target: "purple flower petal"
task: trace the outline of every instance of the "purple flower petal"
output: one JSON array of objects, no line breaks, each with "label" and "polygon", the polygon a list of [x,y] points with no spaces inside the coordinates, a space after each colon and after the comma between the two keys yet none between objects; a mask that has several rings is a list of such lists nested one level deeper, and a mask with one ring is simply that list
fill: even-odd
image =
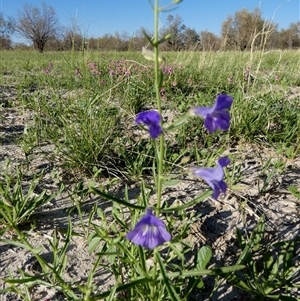
[{"label": "purple flower petal", "polygon": [[162,128],[160,124],[161,122],[161,117],[159,113],[157,111],[153,110],[151,111],[147,111],[139,113],[135,121],[138,125],[139,124],[143,123],[148,126],[149,130],[150,137],[153,139],[157,138],[162,132]]},{"label": "purple flower petal", "polygon": [[230,108],[232,104],[233,100],[229,95],[225,94],[222,94],[218,95],[214,106],[214,110],[219,111],[219,110],[230,109]]},{"label": "purple flower petal", "polygon": [[222,157],[217,161],[220,166],[225,167],[230,164],[230,159],[227,157]]},{"label": "purple flower petal", "polygon": [[165,226],[163,222],[152,214],[152,209],[148,208],[146,213],[136,225],[135,228],[126,235],[126,238],[132,241],[134,244],[142,246],[142,247],[152,249],[162,244],[167,241],[171,240],[171,234],[167,231]]},{"label": "purple flower petal", "polygon": [[154,139],[158,137],[162,132],[162,128],[160,126],[154,125],[150,125],[149,128],[149,133],[151,138]]},{"label": "purple flower petal", "polygon": [[225,195],[227,189],[227,185],[223,180],[224,176],[224,172],[223,168],[229,164],[231,160],[227,157],[221,157],[217,162],[217,166],[214,168],[199,168],[193,167],[190,169],[193,175],[201,178],[213,189],[213,193],[212,198],[217,199],[222,191]]},{"label": "purple flower petal", "polygon": [[193,109],[193,113],[197,114],[195,115],[200,115],[201,117],[206,118],[206,116],[212,114],[214,112],[214,108],[212,107],[197,107]]},{"label": "purple flower petal", "polygon": [[220,94],[217,98],[215,103],[213,107],[197,107],[192,109],[192,113],[200,116],[205,119],[204,124],[207,130],[212,133],[219,129],[224,131],[229,129],[230,123],[230,115],[228,111],[232,104],[233,100],[230,96],[225,94]]}]

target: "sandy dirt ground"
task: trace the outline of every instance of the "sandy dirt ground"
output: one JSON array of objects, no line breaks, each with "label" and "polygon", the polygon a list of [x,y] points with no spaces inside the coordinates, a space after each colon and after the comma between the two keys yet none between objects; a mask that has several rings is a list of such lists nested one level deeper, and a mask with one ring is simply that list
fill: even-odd
[{"label": "sandy dirt ground", "polygon": [[[272,242],[299,238],[300,230],[300,200],[294,197],[288,190],[289,185],[300,187],[300,157],[289,160],[275,153],[272,149],[255,145],[237,145],[229,149],[226,154],[232,154],[235,158],[235,166],[239,168],[239,181],[235,188],[228,189],[228,193],[217,201],[208,199],[194,208],[196,214],[202,214],[192,226],[191,236],[187,239],[196,249],[204,245],[210,245],[213,250],[213,259],[209,267],[217,267],[234,263],[238,254],[238,249],[236,237],[236,226],[245,233],[251,232],[261,216],[265,215],[266,223],[267,242]],[[49,145],[42,145],[35,149],[29,161],[25,164],[26,158],[18,142],[18,138],[24,133],[25,125],[32,120],[32,112],[25,109],[6,107],[6,99],[16,97],[15,90],[8,88],[2,88],[1,94],[3,106],[0,110],[1,117],[0,132],[0,158],[1,178],[5,169],[5,163],[8,158],[11,162],[9,169],[13,174],[16,165],[22,163],[28,174],[32,175],[44,171],[44,176],[39,186],[40,191],[45,189],[49,192],[58,191],[60,183],[64,183],[70,192],[76,183],[70,179],[66,179],[58,161],[52,155],[53,160],[49,161],[49,154],[53,153],[53,147]],[[49,243],[54,233],[57,229],[63,244],[64,237],[61,230],[67,229],[69,216],[73,225],[73,231],[82,232],[82,225],[75,210],[71,210],[74,205],[69,193],[65,191],[49,203],[40,208],[33,214],[34,226],[25,225],[23,230],[27,233],[30,242],[35,246],[43,246],[43,257],[50,261],[52,257]],[[4,243],[0,243],[0,278],[9,277],[20,277],[19,269],[34,275],[40,273],[40,268],[34,256],[27,250]],[[95,259],[95,254],[87,251],[86,239],[79,235],[73,237],[67,250],[68,264],[63,277],[68,281],[72,281],[78,284],[84,283]],[[182,183],[166,189],[163,196],[163,200],[170,203],[175,202],[185,203],[203,192],[207,187],[201,182],[184,176]],[[210,300],[253,300],[250,295],[236,289],[221,280]],[[36,286],[32,291],[32,300],[65,300],[62,294],[42,286]],[[114,283],[114,277],[103,269],[99,269],[96,274],[94,280],[99,292],[109,289]],[[100,202],[99,197],[89,195],[88,199],[82,200],[83,222],[87,223],[90,210],[96,202]],[[193,293],[194,300],[207,300],[213,285],[211,277],[204,277],[206,290]],[[286,163],[286,170],[281,174],[276,168],[276,163],[279,159]],[[9,293],[0,295],[0,300],[20,300],[14,294]],[[122,197],[123,186],[119,184],[112,188],[111,193]],[[294,255],[295,266],[300,264],[300,249],[299,242]],[[139,190],[133,184],[130,188],[130,198],[135,199]],[[266,178],[269,173],[274,173],[262,193],[261,189],[266,182]],[[14,237],[14,233],[6,231],[4,238],[10,239]],[[263,169],[270,157],[272,162],[267,171]],[[110,209],[108,205],[104,210],[109,217]],[[0,288],[4,288],[5,284],[0,279]],[[154,194],[149,202],[156,200]],[[295,292],[295,296],[300,297],[300,292]],[[24,188],[28,184],[24,178]]]}]

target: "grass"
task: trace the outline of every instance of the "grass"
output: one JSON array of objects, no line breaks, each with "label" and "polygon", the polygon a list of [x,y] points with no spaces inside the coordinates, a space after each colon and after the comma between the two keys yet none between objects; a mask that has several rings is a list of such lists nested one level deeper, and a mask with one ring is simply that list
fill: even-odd
[{"label": "grass", "polygon": [[[112,154],[110,159],[115,165],[115,160],[125,162],[114,153],[114,149],[120,149],[118,142],[124,135],[125,124],[119,128],[120,119],[129,126],[133,121],[135,114],[146,108],[152,107],[155,96],[151,74],[152,66],[143,60],[140,53],[120,53],[118,58],[116,53],[76,53],[48,53],[44,55],[33,52],[3,52],[1,64],[3,74],[14,74],[2,78],[2,86],[9,83],[3,81],[12,81],[16,83],[19,95],[19,103],[35,112],[35,123],[29,130],[39,138],[55,144],[71,167],[89,171],[97,164],[103,165],[98,158],[107,156],[101,147],[95,151],[95,145],[102,145],[105,140],[108,145],[105,149]],[[297,52],[284,52],[274,51],[265,54],[235,53],[231,52],[213,53],[169,53],[165,55],[167,61],[161,69],[166,70],[171,68],[170,72],[165,73],[163,84],[163,106],[173,111],[175,115],[184,112],[197,105],[209,105],[218,93],[226,92],[234,97],[233,117],[230,135],[232,140],[243,139],[250,142],[263,139],[266,143],[274,145],[285,143],[292,146],[297,144],[299,128],[299,109],[294,107],[285,97],[290,88],[300,85],[296,70],[300,64]],[[198,147],[203,147],[202,142],[210,143],[207,133],[190,131],[193,124],[177,132],[178,148],[185,149],[187,141],[194,139],[188,131],[204,138],[200,141]],[[133,153],[140,148],[136,143],[131,150]],[[174,156],[171,150],[168,159],[171,163]],[[53,66],[49,73],[45,72],[51,62]],[[102,120],[109,116],[109,122]],[[245,76],[247,67],[251,69]],[[72,153],[72,158],[68,158],[68,154]],[[82,140],[77,137],[87,138]]]},{"label": "grass", "polygon": [[[25,132],[17,140],[24,155],[24,162],[20,162],[15,173],[5,171],[1,174],[0,211],[2,241],[26,249],[34,255],[41,267],[40,275],[32,275],[20,271],[19,278],[5,277],[6,287],[2,292],[13,292],[25,300],[35,300],[30,290],[37,285],[45,285],[61,293],[68,300],[147,300],[147,295],[163,300],[185,300],[192,291],[205,289],[202,274],[227,279],[231,284],[251,293],[259,300],[270,298],[284,300],[297,300],[288,294],[296,284],[292,280],[296,271],[291,260],[295,243],[276,245],[279,249],[277,260],[273,252],[275,245],[268,245],[264,262],[265,272],[259,272],[254,256],[263,244],[263,222],[259,223],[255,231],[247,237],[238,234],[242,254],[232,267],[208,268],[212,250],[207,245],[199,249],[193,262],[186,262],[186,257],[193,252],[193,247],[180,241],[190,235],[190,225],[197,220],[197,216],[191,217],[184,207],[173,216],[165,207],[164,216],[165,222],[175,238],[166,251],[153,253],[137,248],[124,239],[124,235],[139,219],[141,212],[154,192],[151,176],[155,169],[156,151],[145,132],[134,124],[136,113],[156,107],[153,63],[145,60],[140,53],[94,52],[48,52],[43,54],[29,51],[2,51],[0,66],[1,97],[5,97],[5,91],[16,89],[17,99],[8,101],[7,108],[29,110],[33,116],[25,125]],[[234,100],[230,130],[211,135],[203,128],[201,119],[193,118],[187,123],[166,135],[165,162],[163,173],[165,186],[173,185],[178,180],[168,176],[182,171],[191,164],[213,166],[215,160],[234,145],[253,144],[270,148],[287,159],[297,158],[299,154],[300,107],[299,51],[276,51],[263,52],[191,52],[163,53],[166,60],[160,67],[164,75],[160,90],[163,112],[169,123],[196,106],[211,106],[217,94],[224,93],[230,94]],[[68,191],[84,231],[80,234],[75,231],[70,217],[61,243],[57,231],[49,241],[54,260],[50,264],[42,256],[42,250],[29,241],[27,230],[22,228],[24,223],[31,224],[34,232],[34,213],[57,196],[43,191],[35,196],[35,190],[43,178],[43,174],[29,180],[29,189],[24,188],[26,169],[38,150],[45,144],[53,146],[54,152],[45,154],[46,160],[55,161],[63,171],[63,175],[77,184],[71,193],[67,183],[57,194]],[[63,279],[66,268],[68,243],[77,234],[84,238],[90,252],[95,253],[97,258],[84,283],[78,285]],[[96,291],[93,279],[101,265],[114,274],[117,284],[105,292]],[[87,222],[83,220],[84,205],[91,194],[95,194],[112,208],[110,217],[95,203],[89,213]],[[112,196],[110,191],[116,182],[125,187],[123,197]],[[138,184],[141,191],[134,196],[136,203],[132,203],[127,185]],[[239,175],[227,174],[233,188]],[[14,231],[15,239],[6,240],[5,235],[10,231]],[[154,258],[158,264],[156,268],[145,266]],[[282,174],[287,166],[278,164],[278,168]],[[157,279],[153,279],[157,267],[161,272]],[[274,175],[266,171],[266,182]],[[238,275],[240,269],[245,269],[242,278]],[[290,93],[297,87],[298,94]],[[193,204],[203,201],[200,197]],[[157,286],[154,294],[153,282]]]}]

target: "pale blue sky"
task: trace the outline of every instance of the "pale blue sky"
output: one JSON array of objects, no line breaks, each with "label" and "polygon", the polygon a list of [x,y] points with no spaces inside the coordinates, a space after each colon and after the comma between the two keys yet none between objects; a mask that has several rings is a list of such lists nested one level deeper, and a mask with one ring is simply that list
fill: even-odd
[{"label": "pale blue sky", "polygon": [[[61,25],[70,26],[74,19],[77,24],[88,37],[98,37],[108,33],[114,34],[116,32],[123,33],[125,30],[129,35],[133,35],[141,26],[152,31],[153,27],[153,13],[148,0],[44,0],[47,4],[53,6],[57,13]],[[246,8],[252,11],[255,7],[260,7],[263,18],[270,19],[279,24],[279,29],[288,27],[290,23],[300,21],[300,0],[185,0],[176,6],[175,10],[161,14],[160,19],[162,25],[166,25],[166,18],[169,14],[181,16],[185,25],[199,32],[203,30],[208,30],[219,35],[222,23],[229,14],[233,15],[235,11]],[[24,4],[40,5],[43,1],[35,0],[0,0],[0,10],[6,16],[13,16],[17,15],[18,10],[22,10]],[[171,1],[166,0],[160,2],[165,5]]]}]

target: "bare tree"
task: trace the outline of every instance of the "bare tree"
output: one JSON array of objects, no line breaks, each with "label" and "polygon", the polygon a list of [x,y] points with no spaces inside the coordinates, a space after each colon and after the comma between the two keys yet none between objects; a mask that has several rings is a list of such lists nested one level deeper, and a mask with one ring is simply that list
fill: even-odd
[{"label": "bare tree", "polygon": [[12,42],[10,36],[14,33],[15,27],[15,22],[12,17],[5,18],[3,14],[1,12],[0,14],[0,49],[7,49],[11,48],[11,44]]},{"label": "bare tree", "polygon": [[69,27],[71,28],[66,28],[63,34],[62,43],[62,50],[69,50],[78,51],[82,50],[82,49],[84,42],[84,36],[82,35],[77,27]]},{"label": "bare tree", "polygon": [[300,46],[300,21],[299,21],[295,23],[291,23],[287,29],[282,29],[279,33],[279,43],[280,48],[289,49],[295,48],[299,48]]},{"label": "bare tree", "polygon": [[184,49],[187,50],[197,50],[199,47],[200,38],[198,33],[195,30],[188,27],[182,32],[182,41],[184,45]]},{"label": "bare tree", "polygon": [[24,5],[23,10],[19,12],[16,30],[19,34],[28,39],[32,41],[35,49],[42,53],[44,49],[46,42],[52,37],[56,35],[58,28],[58,19],[55,11],[53,7],[48,5],[43,2],[40,10],[38,7],[27,4]]},{"label": "bare tree", "polygon": [[144,31],[150,37],[154,36],[153,35],[153,33],[145,28],[144,27],[140,27],[133,35],[129,40],[129,42],[128,47],[130,51],[139,51],[148,44],[148,42],[145,36]]},{"label": "bare tree", "polygon": [[167,18],[167,24],[166,28],[164,28],[162,35],[163,37],[167,34],[171,34],[171,38],[163,45],[162,45],[164,50],[170,50],[177,51],[182,49],[183,47],[183,39],[182,41],[183,36],[182,35],[186,27],[183,23],[183,19],[180,16],[176,15],[175,17],[172,15],[168,15]]},{"label": "bare tree", "polygon": [[216,51],[220,49],[220,46],[221,42],[219,37],[210,31],[204,30],[205,31],[201,31],[199,35],[200,36],[200,40],[201,50],[204,51]]}]

